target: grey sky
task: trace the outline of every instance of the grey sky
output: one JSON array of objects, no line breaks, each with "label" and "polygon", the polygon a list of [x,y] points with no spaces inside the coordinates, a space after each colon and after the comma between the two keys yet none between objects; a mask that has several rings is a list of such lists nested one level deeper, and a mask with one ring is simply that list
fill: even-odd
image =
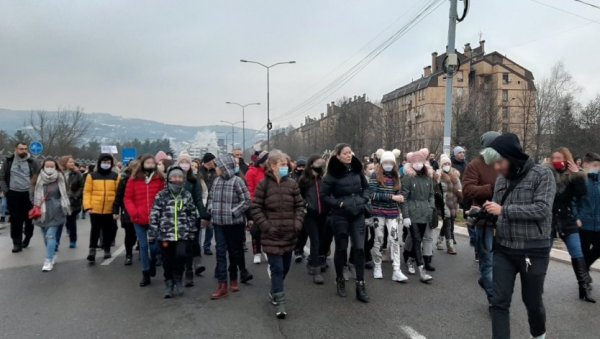
[{"label": "grey sky", "polygon": [[[242,117],[237,107],[225,105],[225,101],[251,102],[260,101],[264,106],[248,107],[247,119],[249,127],[262,128],[266,119],[265,71],[257,66],[238,62],[242,58],[269,63],[295,59],[298,64],[277,66],[271,73],[271,115],[277,117],[307,98],[362,57],[406,22],[408,17],[397,19],[404,13],[413,13],[425,0],[312,0],[294,1],[272,0],[155,1],[145,0],[61,1],[1,0],[0,5],[0,107],[14,109],[51,109],[80,106],[88,112],[106,112],[129,117],[139,117],[170,123],[196,125],[217,123],[221,120],[239,121]],[[531,0],[474,0],[467,20],[458,25],[457,47],[467,42],[476,46],[480,32],[487,42],[486,51],[497,50],[530,69],[537,79],[544,77],[555,62],[562,60],[582,89],[581,100],[588,100],[600,92],[600,63],[596,62],[600,51],[600,10],[569,0],[538,0],[596,21],[595,23],[545,7]],[[373,100],[421,75],[423,67],[430,63],[431,51],[443,52],[446,42],[448,1],[393,45],[342,89],[310,110],[274,123],[282,125],[301,122],[305,114],[316,115],[325,110],[325,103],[341,97],[365,93]],[[587,1],[600,5],[600,0]],[[338,66],[351,58],[345,66]],[[373,41],[387,27],[386,31]]]}]

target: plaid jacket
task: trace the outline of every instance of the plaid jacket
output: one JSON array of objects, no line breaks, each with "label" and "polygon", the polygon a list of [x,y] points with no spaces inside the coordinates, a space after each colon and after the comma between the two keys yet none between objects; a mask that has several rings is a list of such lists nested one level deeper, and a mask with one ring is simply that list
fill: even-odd
[{"label": "plaid jacket", "polygon": [[[552,215],[552,209],[556,188],[555,178],[549,168],[539,165],[534,165],[525,175],[521,181],[509,195],[502,206],[502,213],[497,220],[496,239],[499,245],[513,249],[526,249],[547,248],[551,247]],[[511,182],[500,175],[497,179],[494,190],[493,202],[500,203]]]},{"label": "plaid jacket", "polygon": [[235,175],[235,161],[231,155],[226,155],[225,157],[217,159],[217,166],[224,170],[224,174],[214,179],[208,200],[208,209],[211,216],[212,223],[218,225],[229,225],[246,224],[246,219],[245,212],[250,208],[250,195],[246,185],[242,179]]},{"label": "plaid jacket", "polygon": [[187,190],[183,189],[179,196],[174,197],[167,187],[158,194],[155,199],[153,207],[151,211],[150,220],[149,239],[157,238],[163,241],[170,241],[193,240],[198,229],[197,227],[199,218],[199,214],[191,194]]}]

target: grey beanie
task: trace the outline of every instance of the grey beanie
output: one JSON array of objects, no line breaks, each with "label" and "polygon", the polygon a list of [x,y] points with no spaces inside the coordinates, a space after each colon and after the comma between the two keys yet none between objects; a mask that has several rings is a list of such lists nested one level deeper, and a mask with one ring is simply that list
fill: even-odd
[{"label": "grey beanie", "polygon": [[482,147],[487,148],[495,139],[501,135],[501,133],[494,131],[488,131],[482,135],[480,140],[481,142]]}]

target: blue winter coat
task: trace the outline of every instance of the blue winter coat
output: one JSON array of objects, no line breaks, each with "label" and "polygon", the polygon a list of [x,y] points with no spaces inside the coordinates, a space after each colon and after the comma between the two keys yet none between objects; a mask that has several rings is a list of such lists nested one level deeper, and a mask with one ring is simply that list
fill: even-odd
[{"label": "blue winter coat", "polygon": [[600,174],[588,174],[586,183],[587,187],[587,195],[574,202],[573,211],[577,219],[579,219],[583,224],[582,229],[587,231],[600,232]]}]

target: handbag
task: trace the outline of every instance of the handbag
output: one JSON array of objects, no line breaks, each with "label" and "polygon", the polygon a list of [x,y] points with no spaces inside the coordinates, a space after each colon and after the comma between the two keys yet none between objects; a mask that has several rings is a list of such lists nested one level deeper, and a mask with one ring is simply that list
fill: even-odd
[{"label": "handbag", "polygon": [[28,214],[28,218],[31,220],[36,220],[41,218],[42,214],[41,206],[44,204],[48,196],[48,192],[47,192],[41,201],[39,205],[35,205],[29,210]]}]

